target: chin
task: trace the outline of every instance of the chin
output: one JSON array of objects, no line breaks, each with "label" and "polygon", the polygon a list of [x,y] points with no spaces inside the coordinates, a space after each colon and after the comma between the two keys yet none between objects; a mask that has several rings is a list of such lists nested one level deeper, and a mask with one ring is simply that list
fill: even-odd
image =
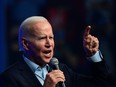
[{"label": "chin", "polygon": [[50,61],[50,58],[49,60],[44,61],[47,63],[51,62]]}]

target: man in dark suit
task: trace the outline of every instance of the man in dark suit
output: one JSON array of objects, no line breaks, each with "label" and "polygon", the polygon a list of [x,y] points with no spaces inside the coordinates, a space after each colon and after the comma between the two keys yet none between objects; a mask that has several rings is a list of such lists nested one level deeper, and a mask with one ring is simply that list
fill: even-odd
[{"label": "man in dark suit", "polygon": [[[89,34],[91,28],[89,25],[85,30],[85,32],[83,38],[83,45],[87,55],[88,59],[89,60],[93,62],[93,66],[95,70],[94,69],[94,74],[91,76],[86,76],[75,73],[65,65],[63,64],[59,64],[60,70],[53,70],[53,69],[49,63],[54,53],[54,37],[52,29],[52,27],[46,18],[39,16],[34,16],[26,19],[21,25],[19,29],[19,33],[18,36],[20,51],[23,53],[21,57],[22,57],[19,61],[10,67],[2,73],[1,72],[0,79],[0,87],[63,87],[67,86],[65,87],[114,87],[113,81],[110,80],[110,77],[107,68],[101,55],[99,49],[98,51],[99,46],[99,42],[97,38]],[[63,86],[62,85],[64,82],[65,86]]]}]

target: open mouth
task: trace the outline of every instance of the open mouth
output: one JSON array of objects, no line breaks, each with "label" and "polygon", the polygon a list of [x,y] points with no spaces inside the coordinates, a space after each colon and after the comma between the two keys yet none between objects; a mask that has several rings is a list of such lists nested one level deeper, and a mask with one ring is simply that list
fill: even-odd
[{"label": "open mouth", "polygon": [[52,54],[52,50],[44,50],[43,52],[45,57],[47,58],[51,58]]},{"label": "open mouth", "polygon": [[43,51],[43,53],[47,54],[51,53],[51,50],[47,50]]}]

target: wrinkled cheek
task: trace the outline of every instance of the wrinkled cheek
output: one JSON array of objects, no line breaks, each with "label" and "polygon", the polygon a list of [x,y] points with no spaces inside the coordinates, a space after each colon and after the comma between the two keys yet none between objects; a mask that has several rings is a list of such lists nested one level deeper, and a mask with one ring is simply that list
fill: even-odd
[{"label": "wrinkled cheek", "polygon": [[35,50],[35,56],[36,54],[39,58],[40,57],[42,56],[42,52],[38,49]]},{"label": "wrinkled cheek", "polygon": [[53,57],[54,53],[53,51],[51,54],[51,59]]},{"label": "wrinkled cheek", "polygon": [[52,58],[54,55],[54,46],[52,52]]},{"label": "wrinkled cheek", "polygon": [[44,53],[40,52],[39,53],[38,55],[42,57],[43,55],[44,57]]}]

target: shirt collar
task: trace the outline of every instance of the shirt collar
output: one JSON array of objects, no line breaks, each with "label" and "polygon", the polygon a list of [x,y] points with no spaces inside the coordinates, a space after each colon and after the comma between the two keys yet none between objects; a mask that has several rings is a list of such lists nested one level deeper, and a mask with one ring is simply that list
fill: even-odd
[{"label": "shirt collar", "polygon": [[[24,60],[34,73],[37,69],[43,69],[41,67],[32,61],[28,59],[28,58],[23,55]],[[48,69],[46,70],[49,71],[50,67],[47,63],[43,68],[44,68]]]}]

